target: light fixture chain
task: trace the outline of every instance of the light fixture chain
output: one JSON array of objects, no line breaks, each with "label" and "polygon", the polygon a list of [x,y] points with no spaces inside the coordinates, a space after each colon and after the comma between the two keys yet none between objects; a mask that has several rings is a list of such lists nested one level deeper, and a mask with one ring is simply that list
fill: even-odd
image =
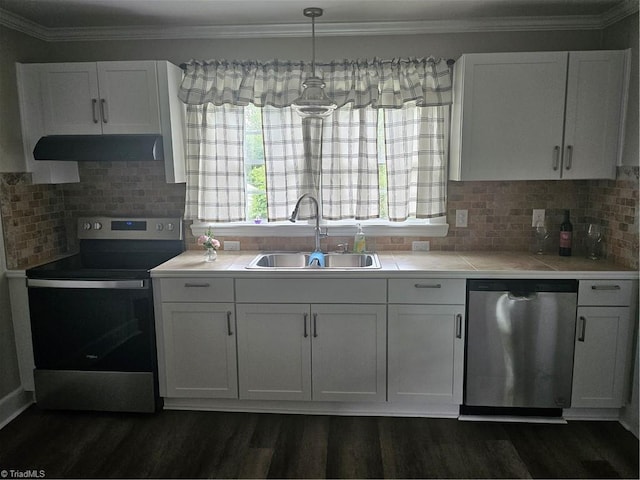
[{"label": "light fixture chain", "polygon": [[316,76],[315,69],[315,48],[316,50],[315,43],[315,15],[311,16],[312,22],[312,76]]}]

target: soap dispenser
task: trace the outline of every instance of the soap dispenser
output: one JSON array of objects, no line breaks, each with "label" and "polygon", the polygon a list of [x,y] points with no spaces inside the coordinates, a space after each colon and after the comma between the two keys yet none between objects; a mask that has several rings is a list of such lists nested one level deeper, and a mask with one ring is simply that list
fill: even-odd
[{"label": "soap dispenser", "polygon": [[362,253],[366,251],[366,240],[364,232],[363,232],[361,224],[357,224],[357,231],[354,238],[354,253]]}]

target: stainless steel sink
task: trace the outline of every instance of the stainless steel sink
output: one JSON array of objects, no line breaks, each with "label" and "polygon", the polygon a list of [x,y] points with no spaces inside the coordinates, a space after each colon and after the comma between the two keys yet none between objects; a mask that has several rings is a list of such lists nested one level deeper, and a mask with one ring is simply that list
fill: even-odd
[{"label": "stainless steel sink", "polygon": [[331,253],[325,254],[325,267],[308,266],[310,253],[298,252],[265,252],[256,256],[246,268],[251,269],[342,269],[378,269],[381,267],[377,254],[373,253]]}]

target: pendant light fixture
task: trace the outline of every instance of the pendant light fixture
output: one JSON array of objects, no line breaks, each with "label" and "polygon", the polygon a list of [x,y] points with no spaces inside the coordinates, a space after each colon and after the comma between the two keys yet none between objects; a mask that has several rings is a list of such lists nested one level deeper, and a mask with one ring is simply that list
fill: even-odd
[{"label": "pendant light fixture", "polygon": [[307,78],[302,84],[303,90],[301,96],[294,101],[291,106],[297,114],[304,118],[323,118],[328,116],[337,108],[337,104],[329,97],[326,94],[324,89],[326,85],[322,79],[316,76],[315,67],[315,18],[322,16],[323,12],[321,8],[314,7],[304,8],[303,13],[306,17],[310,17],[312,21],[312,76]]}]

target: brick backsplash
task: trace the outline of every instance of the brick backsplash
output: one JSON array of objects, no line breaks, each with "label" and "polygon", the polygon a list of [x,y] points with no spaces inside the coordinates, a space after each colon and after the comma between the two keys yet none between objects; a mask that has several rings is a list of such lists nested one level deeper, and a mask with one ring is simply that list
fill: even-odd
[{"label": "brick backsplash", "polygon": [[0,175],[0,203],[5,241],[7,268],[12,269],[20,269],[46,261],[67,251],[67,225],[63,191],[60,185],[32,185],[30,173],[5,173]]},{"label": "brick backsplash", "polygon": [[[575,237],[574,249],[576,255],[584,255],[584,236],[588,222],[600,222],[604,227],[603,255],[624,266],[638,268],[638,168],[619,168],[617,180],[480,182],[448,182],[448,216],[450,227],[448,236],[443,238],[415,237],[379,237],[367,239],[368,248],[378,250],[410,250],[414,240],[430,240],[432,250],[498,250],[531,251],[535,247],[531,219],[532,208],[545,208],[547,221],[552,234],[547,246],[548,254],[555,254],[558,246],[558,231],[564,209],[570,209]],[[75,250],[75,217],[96,215],[149,216],[183,216],[185,184],[166,184],[163,165],[155,162],[86,162],[79,164],[80,183],[60,185],[32,185],[28,174],[0,174],[0,197],[9,268],[23,268]],[[271,237],[226,237],[221,240],[240,240],[242,250],[308,249],[310,244],[309,238]],[[468,210],[468,228],[455,228],[455,212],[458,208]],[[330,237],[322,243],[324,248],[335,249],[338,243],[353,241],[352,237]],[[188,248],[197,248],[194,239],[187,235]]]},{"label": "brick backsplash", "polygon": [[599,222],[603,227],[603,251],[607,258],[619,264],[638,269],[639,236],[638,201],[639,167],[624,167],[618,169],[617,180],[603,180],[590,182],[587,210],[589,215],[587,222]]},{"label": "brick backsplash", "polygon": [[63,185],[66,212],[75,217],[95,215],[129,216],[148,217],[155,216],[182,217],[184,212],[185,184],[167,184],[165,180],[164,165],[159,162],[79,162],[80,183]]}]

